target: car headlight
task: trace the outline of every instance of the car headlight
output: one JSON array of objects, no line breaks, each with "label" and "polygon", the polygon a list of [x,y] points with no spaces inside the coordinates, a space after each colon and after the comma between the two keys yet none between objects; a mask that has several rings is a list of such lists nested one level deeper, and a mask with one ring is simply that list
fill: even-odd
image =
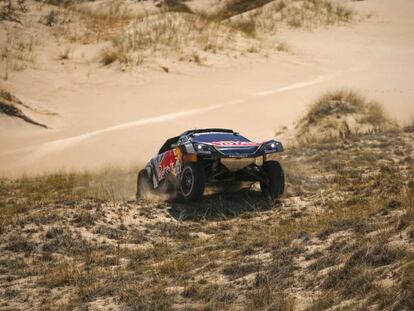
[{"label": "car headlight", "polygon": [[210,145],[208,145],[200,143],[193,143],[194,148],[197,153],[204,154],[212,154],[213,149],[212,148]]},{"label": "car headlight", "polygon": [[283,151],[283,148],[280,142],[275,141],[271,141],[263,145],[263,147],[262,147],[265,153],[275,152],[279,152]]}]

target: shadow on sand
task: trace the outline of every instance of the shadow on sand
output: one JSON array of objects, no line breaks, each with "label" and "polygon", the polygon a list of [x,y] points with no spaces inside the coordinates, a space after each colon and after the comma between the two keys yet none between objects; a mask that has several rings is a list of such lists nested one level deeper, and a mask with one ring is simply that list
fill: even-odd
[{"label": "shadow on sand", "polygon": [[186,221],[196,221],[205,220],[209,221],[220,220],[224,220],[242,216],[242,214],[248,212],[260,212],[272,209],[273,208],[279,206],[280,202],[276,201],[274,202],[263,197],[263,196],[260,192],[248,189],[242,189],[234,192],[215,193],[206,195],[200,200],[195,202],[190,203],[174,202],[169,210],[170,215],[177,220]]}]

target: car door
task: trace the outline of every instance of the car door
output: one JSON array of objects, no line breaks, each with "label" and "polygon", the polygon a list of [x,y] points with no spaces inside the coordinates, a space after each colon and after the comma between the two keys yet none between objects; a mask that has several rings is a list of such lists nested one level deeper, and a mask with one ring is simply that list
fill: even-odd
[{"label": "car door", "polygon": [[156,171],[156,175],[158,182],[162,181],[169,173],[173,176],[178,176],[181,171],[182,161],[182,154],[179,148],[173,148],[158,155],[156,161],[155,165]]}]

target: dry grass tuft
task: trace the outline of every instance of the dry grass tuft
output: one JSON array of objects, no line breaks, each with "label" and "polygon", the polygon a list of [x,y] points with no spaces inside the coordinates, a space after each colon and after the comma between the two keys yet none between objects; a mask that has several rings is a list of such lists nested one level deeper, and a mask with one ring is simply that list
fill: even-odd
[{"label": "dry grass tuft", "polygon": [[245,310],[247,311],[262,310],[267,310],[290,311],[295,310],[294,305],[294,301],[288,297],[286,293],[278,289],[271,286],[267,283],[265,283],[257,289],[248,295],[247,298]]},{"label": "dry grass tuft", "polygon": [[[36,209],[49,204],[56,204],[66,206],[72,206],[78,201],[94,198],[98,202],[89,204],[99,204],[99,200],[107,200],[111,201],[131,199],[135,197],[135,181],[136,177],[135,170],[108,167],[96,173],[91,174],[90,172],[79,173],[73,172],[64,172],[56,173],[44,176],[32,177],[23,177],[15,181],[11,180],[0,179],[0,205],[2,208],[2,213],[0,213],[0,224],[5,225],[11,223],[29,210]],[[13,200],[16,192],[21,199],[19,204]],[[82,223],[90,221],[82,218],[77,219]]]},{"label": "dry grass tuft", "polygon": [[145,290],[140,286],[136,286],[132,285],[126,287],[121,290],[119,300],[127,306],[132,310],[155,310],[166,311],[171,310],[172,304],[172,300],[166,292],[164,288],[160,287],[153,287],[149,286],[149,288]]},{"label": "dry grass tuft", "polygon": [[38,38],[31,34],[18,29],[11,29],[7,31],[6,39],[4,43],[0,49],[0,67],[3,74],[3,79],[8,80],[9,72],[14,71],[20,71],[26,69],[30,64],[34,64],[36,56],[35,48],[39,43]]},{"label": "dry grass tuft", "polygon": [[[355,14],[353,10],[347,7],[342,4],[325,0],[297,1],[278,0],[276,1],[254,1],[255,4],[260,4],[269,3],[263,6],[259,5],[256,9],[238,15],[231,18],[231,23],[242,23],[242,21],[249,21],[255,24],[254,28],[260,33],[265,34],[271,34],[278,30],[282,26],[286,25],[293,28],[314,28],[321,25],[343,24],[348,23],[353,20]],[[252,5],[253,1],[242,1]],[[233,1],[237,3],[240,1]],[[225,12],[225,5],[223,9]]]},{"label": "dry grass tuft", "polygon": [[412,119],[411,122],[409,122],[403,125],[403,130],[406,132],[414,132],[414,119]]},{"label": "dry grass tuft", "polygon": [[366,104],[366,99],[362,96],[356,92],[348,90],[337,90],[339,91],[328,92],[321,96],[311,107],[306,117],[309,124],[317,123],[321,119],[327,116],[334,114],[342,115],[343,114],[353,114],[361,112]]},{"label": "dry grass tuft", "polygon": [[273,0],[253,0],[255,1],[247,0],[226,0],[215,10],[211,13],[210,17],[215,19],[219,19],[223,20],[258,8],[272,1]]},{"label": "dry grass tuft", "polygon": [[175,12],[192,13],[191,9],[185,4],[183,0],[164,0],[156,5],[163,11],[171,12]]},{"label": "dry grass tuft", "polygon": [[[103,63],[111,63],[115,57],[122,64],[140,64],[147,58],[153,57],[155,55],[174,55],[178,59],[185,59],[192,56],[187,54],[189,50],[191,54],[195,54],[194,50],[201,51],[219,51],[225,49],[231,49],[237,35],[228,27],[193,14],[183,13],[168,12],[144,17],[136,21],[131,28],[113,40],[113,47],[104,50],[101,59]],[[198,56],[193,60],[197,63],[199,58]]]},{"label": "dry grass tuft", "polygon": [[6,1],[3,1],[0,5],[0,21],[8,21],[12,22],[21,23],[21,14],[27,12],[26,0],[10,0]]},{"label": "dry grass tuft", "polygon": [[108,3],[103,3],[96,5],[89,5],[85,3],[69,2],[62,7],[52,10],[43,17],[42,22],[46,25],[51,27],[56,36],[63,37],[73,42],[79,42],[85,44],[94,43],[111,40],[113,38],[132,21],[136,18],[136,14],[134,14],[120,1],[112,1]]},{"label": "dry grass tuft", "polygon": [[311,106],[306,116],[302,118],[296,127],[298,131],[297,136],[302,141],[306,141],[310,142],[319,139],[347,138],[353,135],[370,132],[379,132],[387,130],[396,129],[397,125],[385,116],[383,109],[378,103],[368,100],[360,94],[351,90],[338,90],[325,93]]}]

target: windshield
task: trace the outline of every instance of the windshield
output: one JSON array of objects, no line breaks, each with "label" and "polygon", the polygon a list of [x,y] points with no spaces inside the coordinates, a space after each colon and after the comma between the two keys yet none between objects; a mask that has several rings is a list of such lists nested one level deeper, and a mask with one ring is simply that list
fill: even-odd
[{"label": "windshield", "polygon": [[198,142],[203,142],[207,143],[219,141],[237,141],[248,142],[250,141],[246,138],[240,135],[231,133],[196,133],[198,134],[193,134],[192,139],[193,141]]}]

